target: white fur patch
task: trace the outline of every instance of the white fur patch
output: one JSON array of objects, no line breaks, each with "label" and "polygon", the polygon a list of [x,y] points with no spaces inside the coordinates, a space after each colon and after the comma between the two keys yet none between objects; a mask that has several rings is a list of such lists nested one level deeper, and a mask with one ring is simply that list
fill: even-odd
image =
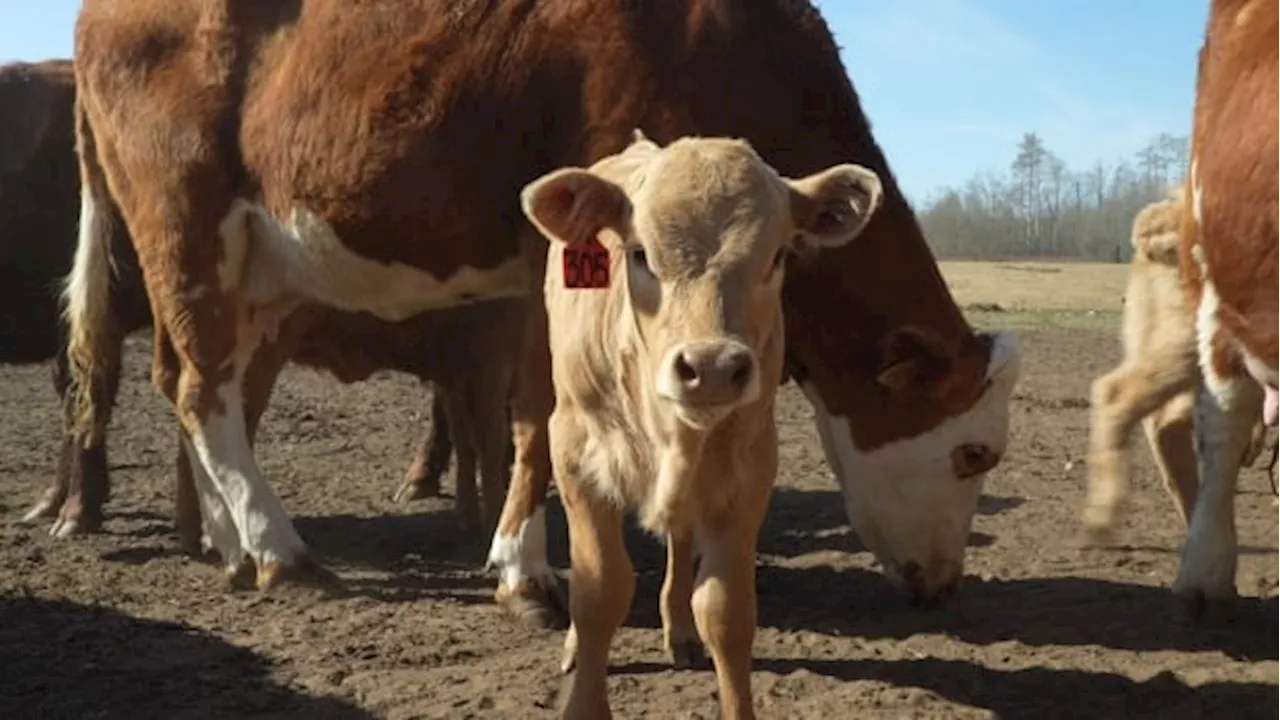
[{"label": "white fur patch", "polygon": [[204,534],[210,546],[217,550],[221,556],[221,561],[226,565],[238,565],[244,557],[244,553],[235,523],[220,493],[206,472],[191,442],[184,434],[182,440],[191,470],[201,509]]},{"label": "white fur patch", "polygon": [[[277,562],[287,565],[293,564],[306,550],[285,509],[256,464],[245,425],[242,385],[246,369],[260,340],[260,330],[255,328],[249,335],[248,342],[236,349],[233,377],[216,390],[223,405],[221,412],[211,412],[190,436],[191,456],[197,458],[212,485],[220,496],[238,533],[241,547],[259,564]],[[197,484],[201,476],[197,471]]]},{"label": "white fur patch", "polygon": [[[348,311],[366,311],[386,321],[399,321],[425,311],[457,305],[467,301],[526,296],[531,290],[526,263],[517,256],[492,269],[461,268],[448,278],[440,279],[423,270],[395,262],[388,264],[364,258],[346,247],[326,221],[304,208],[294,208],[287,223],[278,221],[260,206],[241,199],[234,203],[220,226],[227,244],[219,274],[222,283],[239,286],[244,299],[253,305],[268,303],[287,293],[296,293],[324,305]],[[252,227],[252,244],[242,228]]]},{"label": "white fur patch", "polygon": [[545,503],[539,503],[533,513],[522,522],[518,531],[514,536],[503,536],[495,531],[488,557],[488,566],[498,570],[501,583],[509,588],[515,588],[524,578],[532,579],[542,587],[553,587],[556,581],[554,572],[548,562],[545,509]]},{"label": "white fur patch", "polygon": [[987,375],[991,386],[967,412],[947,419],[927,433],[889,443],[868,452],[855,447],[847,418],[829,414],[815,387],[802,383],[802,388],[815,410],[816,422],[826,457],[841,486],[850,523],[865,545],[874,553],[892,579],[899,580],[902,566],[909,562],[919,563],[930,586],[949,580],[961,571],[971,523],[982,487],[982,478],[956,479],[950,453],[961,443],[983,443],[999,454],[1007,448],[1010,397],[1020,375],[1020,351],[1013,335],[999,332],[994,339]]}]

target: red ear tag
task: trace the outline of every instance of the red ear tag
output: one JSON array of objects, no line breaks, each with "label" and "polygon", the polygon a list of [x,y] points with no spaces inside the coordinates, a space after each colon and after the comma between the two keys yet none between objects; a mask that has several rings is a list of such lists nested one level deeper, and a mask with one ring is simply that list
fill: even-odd
[{"label": "red ear tag", "polygon": [[595,237],[588,241],[567,245],[562,252],[564,286],[569,289],[607,289],[610,284],[610,259],[609,252]]}]

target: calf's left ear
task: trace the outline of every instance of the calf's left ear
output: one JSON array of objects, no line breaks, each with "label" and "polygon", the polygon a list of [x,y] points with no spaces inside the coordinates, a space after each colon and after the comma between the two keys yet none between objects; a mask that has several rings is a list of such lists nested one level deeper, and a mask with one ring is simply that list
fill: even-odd
[{"label": "calf's left ear", "polygon": [[630,211],[630,202],[621,187],[582,168],[563,168],[547,174],[525,186],[521,193],[522,212],[546,238],[571,244],[586,243],[596,239],[601,230],[609,228],[622,233]]},{"label": "calf's left ear", "polygon": [[883,193],[882,183],[876,172],[855,164],[842,164],[800,179],[789,180],[792,216],[801,245],[816,248],[828,248],[841,246],[851,241],[861,233],[882,201]]}]

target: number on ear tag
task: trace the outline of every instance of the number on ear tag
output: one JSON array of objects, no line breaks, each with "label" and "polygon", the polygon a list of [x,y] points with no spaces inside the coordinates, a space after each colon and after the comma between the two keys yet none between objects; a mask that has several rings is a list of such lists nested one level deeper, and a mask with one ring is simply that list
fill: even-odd
[{"label": "number on ear tag", "polygon": [[562,253],[564,286],[569,289],[607,289],[610,284],[610,258],[608,250],[597,239],[593,238],[585,243],[577,243],[566,246]]}]

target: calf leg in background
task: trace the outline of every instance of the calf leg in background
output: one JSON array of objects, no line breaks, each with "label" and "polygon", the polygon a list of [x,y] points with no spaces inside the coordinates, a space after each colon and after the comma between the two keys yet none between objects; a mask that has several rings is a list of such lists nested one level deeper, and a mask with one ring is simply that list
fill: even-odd
[{"label": "calf leg in background", "polygon": [[422,383],[429,388],[431,395],[428,430],[419,444],[413,459],[393,497],[393,501],[399,503],[439,496],[441,487],[441,478],[447,470],[454,447],[446,411],[444,395],[439,384],[425,381]]},{"label": "calf leg in background", "polygon": [[1194,355],[1174,354],[1168,357],[1155,356],[1124,364],[1094,381],[1091,388],[1090,445],[1087,465],[1089,473],[1087,495],[1082,517],[1087,544],[1104,543],[1109,540],[1130,488],[1131,465],[1128,450],[1128,441],[1134,427],[1143,418],[1158,410],[1178,394],[1192,388],[1196,378]]},{"label": "calf leg in background", "polygon": [[1149,448],[1165,489],[1172,500],[1184,525],[1188,522],[1197,497],[1199,481],[1197,459],[1194,447],[1194,414],[1195,392],[1182,392],[1142,420],[1142,425]]}]

